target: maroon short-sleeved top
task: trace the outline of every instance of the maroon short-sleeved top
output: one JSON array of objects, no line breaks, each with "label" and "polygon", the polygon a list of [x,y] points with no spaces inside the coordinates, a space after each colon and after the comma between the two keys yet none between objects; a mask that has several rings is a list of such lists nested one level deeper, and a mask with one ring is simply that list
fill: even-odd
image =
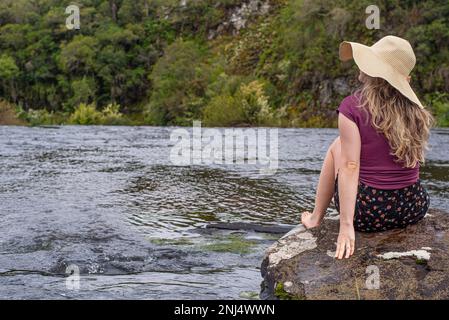
[{"label": "maroon short-sleeved top", "polygon": [[413,168],[405,168],[401,163],[397,162],[392,154],[387,140],[385,136],[374,129],[371,124],[369,111],[364,109],[360,105],[360,101],[354,94],[345,98],[341,103],[337,111],[355,123],[358,127],[360,133],[361,141],[360,170],[360,182],[371,187],[388,190],[404,188],[416,182],[419,177],[419,163]]}]

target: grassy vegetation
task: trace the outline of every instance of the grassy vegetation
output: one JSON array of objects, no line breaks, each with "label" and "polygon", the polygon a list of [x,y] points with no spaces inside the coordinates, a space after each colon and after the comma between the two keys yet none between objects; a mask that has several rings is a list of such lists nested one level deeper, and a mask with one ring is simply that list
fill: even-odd
[{"label": "grassy vegetation", "polygon": [[45,109],[37,109],[39,110],[30,109],[26,111],[20,108],[11,109],[9,119],[7,122],[10,124],[27,124],[32,126],[41,125],[118,125],[141,125],[145,124],[143,116],[135,115],[132,114],[126,115],[119,111],[120,106],[115,104],[108,104],[103,110],[98,111],[95,104],[88,104],[82,103],[76,107],[72,113],[53,111],[48,111]]},{"label": "grassy vegetation", "polygon": [[337,57],[339,44],[343,39],[371,44],[383,36],[393,34],[407,38],[415,49],[417,64],[412,76],[412,84],[424,102],[435,115],[439,126],[449,126],[449,3],[445,0],[407,1],[387,0],[377,1],[381,11],[381,30],[368,30],[365,26],[365,8],[372,3],[368,0],[268,0],[271,9],[267,15],[251,15],[244,29],[237,33],[229,24],[232,12],[248,0],[205,0],[187,1],[184,7],[176,0],[78,0],[81,11],[81,30],[65,29],[65,11],[68,1],[60,0],[2,0],[0,4],[0,96],[10,104],[8,115],[2,113],[1,123],[58,124],[110,124],[191,125],[193,119],[200,119],[208,126],[256,125],[298,127],[320,127],[335,126],[335,109],[343,97],[355,89],[357,71],[352,63],[342,64]]}]

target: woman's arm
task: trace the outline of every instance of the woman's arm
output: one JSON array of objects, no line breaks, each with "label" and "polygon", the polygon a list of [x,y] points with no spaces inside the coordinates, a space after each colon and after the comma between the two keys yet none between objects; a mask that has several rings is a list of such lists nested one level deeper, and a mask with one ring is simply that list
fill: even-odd
[{"label": "woman's arm", "polygon": [[338,124],[340,133],[341,149],[341,156],[338,177],[338,184],[340,208],[340,230],[337,242],[337,247],[335,257],[339,259],[345,258],[349,258],[354,252],[355,248],[355,235],[353,222],[359,178],[359,170],[361,142],[359,130],[356,124],[341,113],[339,113]]}]

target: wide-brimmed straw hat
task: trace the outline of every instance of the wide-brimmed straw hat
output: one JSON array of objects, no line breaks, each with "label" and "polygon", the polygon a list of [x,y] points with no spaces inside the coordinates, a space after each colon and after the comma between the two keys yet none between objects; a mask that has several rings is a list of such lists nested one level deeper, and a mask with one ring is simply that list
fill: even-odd
[{"label": "wide-brimmed straw hat", "polygon": [[416,57],[410,44],[407,40],[391,35],[383,38],[370,47],[365,45],[354,42],[349,42],[345,41],[340,44],[339,53],[341,61],[347,61],[353,58],[360,70],[371,77],[379,77],[385,80],[411,101],[415,103],[422,108],[424,108],[420,101],[411,87],[409,83],[408,78],[416,62]]}]

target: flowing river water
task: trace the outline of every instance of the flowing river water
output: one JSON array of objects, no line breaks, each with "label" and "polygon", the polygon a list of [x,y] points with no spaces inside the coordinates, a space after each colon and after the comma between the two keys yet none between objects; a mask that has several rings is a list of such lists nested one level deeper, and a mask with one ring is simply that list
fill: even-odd
[{"label": "flowing river water", "polygon": [[[260,266],[264,250],[283,234],[277,233],[205,228],[208,224],[223,222],[241,222],[290,228],[298,223],[301,211],[312,208],[314,193],[322,160],[328,146],[337,135],[334,129],[279,129],[279,168],[275,175],[261,175],[259,169],[252,165],[206,165],[174,166],[168,157],[173,144],[168,137],[175,128],[141,127],[64,126],[52,128],[2,126],[0,134],[0,298],[25,299],[238,299],[257,298],[261,283]],[[435,129],[432,134],[428,162],[421,172],[421,178],[431,195],[431,206],[449,211],[449,129]],[[73,276],[67,277],[69,270],[75,270]]]}]

